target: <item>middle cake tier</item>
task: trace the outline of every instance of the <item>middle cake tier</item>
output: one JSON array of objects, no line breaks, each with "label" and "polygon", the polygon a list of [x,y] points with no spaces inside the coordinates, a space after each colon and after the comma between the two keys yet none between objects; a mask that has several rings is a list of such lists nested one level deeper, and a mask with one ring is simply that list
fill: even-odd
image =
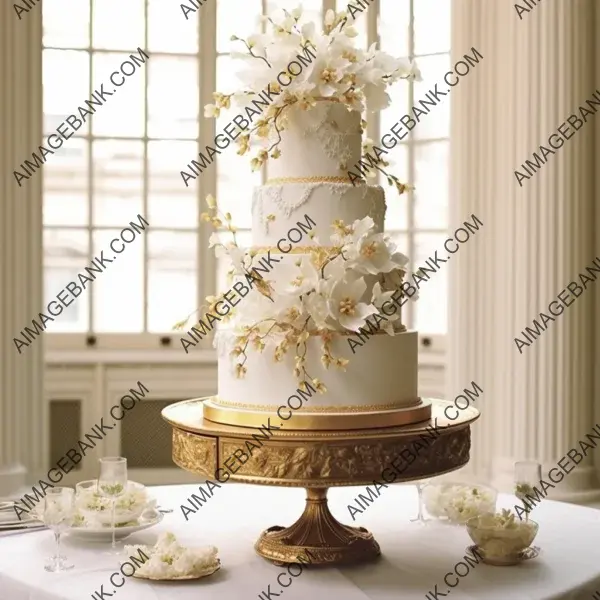
[{"label": "middle cake tier", "polygon": [[[290,235],[290,230],[298,228],[298,223],[309,223],[310,228],[316,235],[321,245],[328,245],[334,220],[342,220],[346,225],[350,225],[356,220],[369,216],[373,219],[377,233],[383,232],[386,207],[384,191],[380,186],[363,184],[339,183],[321,181],[291,182],[261,185],[254,189],[252,204],[252,245],[263,247],[276,246],[281,239],[294,242],[294,238],[299,236],[294,232]],[[307,239],[303,245],[313,245]]]}]

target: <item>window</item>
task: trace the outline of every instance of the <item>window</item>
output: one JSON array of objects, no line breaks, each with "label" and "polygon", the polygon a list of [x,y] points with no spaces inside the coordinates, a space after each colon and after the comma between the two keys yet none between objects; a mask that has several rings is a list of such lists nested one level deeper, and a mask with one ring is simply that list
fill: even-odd
[{"label": "window", "polygon": [[[394,233],[399,246],[411,259],[411,269],[415,270],[440,248],[447,237],[449,187],[448,189],[450,111],[448,98],[444,98],[410,133],[401,148],[397,146],[391,153],[396,175],[415,186],[415,191],[399,197],[387,192],[388,211],[385,230]],[[450,0],[380,0],[379,27],[373,27],[370,42],[379,41],[381,48],[393,55],[410,57],[416,60],[422,73],[423,81],[392,88],[392,105],[372,121],[370,137],[377,141],[415,104],[450,70]],[[419,292],[419,302],[407,302],[403,320],[409,328],[417,329],[422,334],[445,334],[447,330],[447,270],[441,268]]]},{"label": "window", "polygon": [[[224,286],[225,270],[206,248],[210,229],[198,219],[207,193],[214,193],[223,207],[233,213],[243,243],[250,243],[251,188],[261,183],[264,175],[250,172],[247,157],[224,151],[213,166],[186,187],[179,173],[226,122],[203,119],[203,109],[215,90],[235,87],[235,68],[227,54],[232,34],[245,35],[256,28],[259,15],[281,7],[294,8],[299,0],[216,0],[184,16],[179,4],[157,0],[47,0],[43,5],[44,131],[48,136],[82,105],[138,47],[151,56],[44,164],[45,304],[90,263],[139,214],[151,224],[61,316],[48,326],[51,332],[69,333],[79,344],[86,334],[146,334],[151,343],[158,344],[159,335],[197,307],[200,299]],[[449,108],[446,100],[390,154],[395,174],[417,186],[415,194],[399,197],[389,189],[387,227],[416,266],[443,243],[447,222],[447,181]],[[449,2],[437,0],[382,0],[372,3],[357,24],[362,44],[380,41],[382,48],[393,54],[416,56],[426,81],[415,85],[400,84],[393,92],[393,105],[370,122],[368,136],[377,141],[411,104],[449,69]],[[423,290],[418,304],[410,303],[405,323],[427,333],[445,333],[446,275],[442,270]],[[327,8],[334,8],[335,0],[303,0],[304,12],[319,21]],[[337,10],[345,9],[347,3],[338,1]]]}]

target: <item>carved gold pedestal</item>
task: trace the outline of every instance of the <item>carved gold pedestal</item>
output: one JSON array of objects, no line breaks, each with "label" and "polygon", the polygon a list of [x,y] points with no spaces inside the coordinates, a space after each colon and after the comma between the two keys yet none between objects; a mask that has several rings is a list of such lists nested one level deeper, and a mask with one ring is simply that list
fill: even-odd
[{"label": "carved gold pedestal", "polygon": [[302,515],[295,523],[288,527],[273,526],[262,533],[255,545],[258,554],[278,564],[290,563],[315,564],[345,564],[370,560],[380,556],[380,548],[370,532],[363,528],[343,525],[334,518],[327,505],[327,488],[307,488],[306,506]]},{"label": "carved gold pedestal", "polygon": [[[291,430],[291,423],[271,422],[271,428],[263,430],[216,423],[204,417],[203,399],[195,399],[170,405],[162,411],[163,418],[173,426],[173,460],[178,466],[209,478],[223,480],[227,471],[230,481],[307,488],[307,498],[304,514],[290,527],[272,527],[262,533],[255,546],[258,554],[277,563],[309,562],[316,565],[340,564],[370,560],[380,553],[379,545],[367,530],[343,525],[334,518],[327,505],[326,489],[336,486],[373,485],[374,481],[382,482],[384,468],[395,470],[397,482],[425,479],[455,470],[468,463],[470,448],[470,424],[478,418],[479,412],[471,406],[460,412],[452,422],[443,413],[449,402],[431,399],[431,419],[420,423],[374,429],[321,431]],[[422,442],[417,453],[415,443],[426,438],[426,426],[434,426],[438,434],[426,443]],[[416,457],[410,462],[402,458],[412,455]],[[453,416],[458,411],[454,408],[448,413]]]}]

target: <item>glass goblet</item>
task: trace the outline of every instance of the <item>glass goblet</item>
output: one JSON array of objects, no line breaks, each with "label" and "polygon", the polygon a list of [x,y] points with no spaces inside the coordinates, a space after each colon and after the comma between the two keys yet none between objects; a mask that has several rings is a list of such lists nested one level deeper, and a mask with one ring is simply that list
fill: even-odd
[{"label": "glass goblet", "polygon": [[44,567],[46,571],[53,572],[62,572],[72,569],[74,565],[68,563],[66,557],[60,555],[60,538],[62,533],[72,525],[75,512],[75,493],[72,488],[60,487],[55,487],[48,490],[44,498],[42,518],[44,523],[53,531],[56,543],[56,554],[52,556]]},{"label": "glass goblet", "polygon": [[427,483],[427,481],[417,481],[415,484],[417,489],[418,497],[418,513],[416,517],[410,520],[411,523],[417,523],[421,525],[428,523],[430,519],[425,518],[424,514],[423,489]]},{"label": "glass goblet", "polygon": [[527,501],[527,497],[532,498],[535,494],[534,490],[535,486],[539,484],[541,479],[541,464],[534,461],[519,461],[515,463],[515,471],[514,475],[515,483],[515,495],[523,504],[526,511],[525,516],[526,523],[528,520],[528,516],[531,509]]},{"label": "glass goblet", "polygon": [[98,480],[98,493],[111,500],[111,516],[112,540],[110,554],[118,554],[120,551],[116,544],[115,535],[116,526],[115,517],[116,500],[126,492],[128,479],[127,468],[127,459],[122,457],[106,457],[100,459],[100,474]]}]

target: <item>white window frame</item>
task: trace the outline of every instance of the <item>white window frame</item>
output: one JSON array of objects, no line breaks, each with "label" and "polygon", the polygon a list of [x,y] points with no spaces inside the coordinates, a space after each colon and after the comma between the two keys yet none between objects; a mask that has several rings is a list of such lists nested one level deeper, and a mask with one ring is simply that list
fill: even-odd
[{"label": "white window frame", "polygon": [[[181,332],[151,333],[46,333],[47,360],[54,363],[125,362],[216,362],[216,357],[209,339],[203,340],[187,356],[181,349],[179,341]],[[217,2],[207,2],[200,8],[198,77],[199,81],[199,109],[202,116],[202,106],[213,101],[212,93],[216,88],[216,74],[217,57],[225,54],[217,52]],[[197,254],[199,273],[197,283],[198,299],[216,292],[217,263],[213,252],[208,250],[208,239],[212,231],[211,226],[199,220]],[[445,359],[446,335],[420,334],[421,364],[443,366]],[[214,164],[198,178],[197,191],[198,214],[204,210],[204,197],[217,190],[217,168]],[[440,233],[444,230],[415,230],[412,194],[409,193],[407,230],[393,230],[393,233],[407,234],[409,254],[414,254],[414,238],[417,233]],[[380,41],[377,25],[380,9],[380,0],[374,0],[363,17],[367,19],[367,44]],[[216,119],[204,119],[201,115],[197,140],[199,149],[210,145],[216,134]],[[413,181],[415,169],[415,146],[440,140],[414,140],[411,133],[404,144],[407,148],[409,181]],[[144,163],[143,214],[147,214],[148,198],[148,176],[147,149],[148,135],[138,138],[118,138],[145,142]],[[373,140],[381,139],[380,116],[378,112],[370,117],[366,134]],[[413,51],[413,8],[415,0],[410,0],[409,49]],[[336,9],[336,0],[323,0],[323,16],[329,8]],[[411,303],[407,303],[404,320],[406,324],[411,324],[412,312]],[[191,56],[180,53],[148,52],[151,56]],[[92,65],[93,53],[112,52],[88,48],[90,70]],[[105,137],[92,135],[91,131],[83,138],[87,141]],[[144,296],[147,290],[147,261],[145,261]],[[90,215],[92,194],[90,177],[88,196]],[[144,103],[148,108],[148,87],[146,83]],[[144,252],[147,257],[147,237],[143,235]],[[409,83],[409,98],[413,100],[413,84]],[[263,15],[266,11],[267,0],[261,0]],[[88,225],[89,237],[93,236],[93,229]],[[148,47],[148,28],[144,47]],[[95,83],[90,79],[90,94]],[[145,2],[145,19],[149,16]],[[90,151],[88,159],[91,167],[92,156]],[[90,45],[92,23],[90,18]],[[388,195],[396,192],[389,188]],[[262,180],[264,184],[265,174],[263,169]],[[103,227],[93,227],[97,231]],[[148,321],[145,314],[144,325]]]}]

